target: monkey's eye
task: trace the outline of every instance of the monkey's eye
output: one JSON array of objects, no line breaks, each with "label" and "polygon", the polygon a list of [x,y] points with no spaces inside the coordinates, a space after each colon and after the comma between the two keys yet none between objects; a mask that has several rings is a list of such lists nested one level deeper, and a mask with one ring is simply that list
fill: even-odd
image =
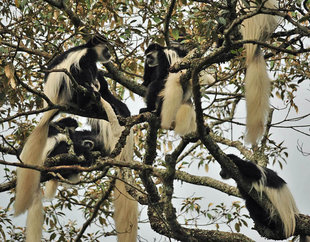
[{"label": "monkey's eye", "polygon": [[111,55],[108,48],[104,48],[102,52],[103,55],[107,60],[111,58]]},{"label": "monkey's eye", "polygon": [[90,150],[93,150],[94,146],[94,142],[91,140],[83,140],[82,145],[84,147]]}]

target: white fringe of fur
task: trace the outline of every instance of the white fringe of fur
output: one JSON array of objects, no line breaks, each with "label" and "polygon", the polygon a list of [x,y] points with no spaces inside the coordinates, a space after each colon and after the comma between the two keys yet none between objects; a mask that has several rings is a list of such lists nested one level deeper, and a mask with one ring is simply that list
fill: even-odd
[{"label": "white fringe of fur", "polygon": [[196,114],[194,109],[193,108],[192,104],[188,104],[186,103],[181,105],[177,112],[175,120],[175,127],[174,129],[176,133],[182,136],[192,132],[196,132],[197,127],[196,122]]},{"label": "white fringe of fur", "polygon": [[[56,104],[61,104],[65,103],[72,98],[72,86],[70,78],[63,72],[51,72],[48,76],[46,82],[44,86],[44,93],[50,100],[51,101]],[[80,69],[79,62],[80,59],[86,54],[87,50],[86,48],[80,50],[69,53],[69,54],[65,60],[53,68],[53,70],[62,69],[66,69],[67,71],[71,71],[70,70],[71,65],[75,65],[76,69]],[[66,87],[66,91],[65,95],[61,96],[57,96],[59,95],[59,91],[63,80],[65,80]],[[46,102],[44,102],[45,107],[47,106]]]},{"label": "white fringe of fur", "polygon": [[164,49],[164,53],[165,53],[167,58],[170,65],[171,66],[172,66],[177,62],[181,60],[183,58],[180,58],[176,51],[171,49]]},{"label": "white fringe of fur", "polygon": [[263,175],[262,179],[258,182],[253,183],[254,189],[261,194],[263,192],[266,194],[273,206],[268,209],[270,213],[271,218],[275,216],[275,210],[277,211],[281,219],[283,226],[284,233],[287,238],[293,235],[295,230],[296,223],[295,218],[299,213],[299,212],[294,199],[289,189],[285,183],[280,189],[269,188],[265,186],[266,182],[266,177],[262,168],[261,170]]},{"label": "white fringe of fur", "polygon": [[[186,93],[184,93],[180,82],[180,77],[184,74],[184,70],[176,73],[171,73],[169,74],[166,82],[165,87],[159,95],[163,98],[162,110],[161,111],[161,127],[165,129],[170,129],[172,126],[172,124],[175,120],[175,132],[181,135],[185,135],[191,132],[196,131],[195,114],[194,110],[192,105],[186,103],[190,98],[192,94],[191,86],[188,87]],[[193,121],[195,124],[194,126]]]}]

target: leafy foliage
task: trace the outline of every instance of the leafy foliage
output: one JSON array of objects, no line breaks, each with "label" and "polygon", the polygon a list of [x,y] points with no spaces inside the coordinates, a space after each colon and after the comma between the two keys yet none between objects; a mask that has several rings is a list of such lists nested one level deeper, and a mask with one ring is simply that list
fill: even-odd
[{"label": "leafy foliage", "polygon": [[[310,76],[309,57],[309,1],[296,0],[280,1],[281,7],[277,13],[282,19],[276,32],[271,37],[271,41],[262,46],[273,82],[271,100],[272,110],[265,135],[258,146],[248,147],[243,144],[244,122],[244,84],[245,64],[244,51],[236,23],[242,14],[234,11],[235,0],[202,1],[188,0],[169,1],[163,0],[114,0],[110,1],[98,0],[69,1],[63,0],[29,1],[23,0],[2,0],[0,4],[0,123],[2,128],[0,150],[3,154],[4,177],[1,181],[4,185],[14,183],[15,170],[10,161],[19,162],[17,154],[39,119],[39,112],[43,105],[43,98],[36,92],[42,92],[46,65],[55,55],[84,42],[88,35],[98,32],[105,35],[112,44],[113,60],[111,65],[102,66],[113,93],[127,102],[137,102],[145,89],[141,86],[143,73],[144,58],[143,53],[149,43],[156,42],[164,45],[173,42],[180,42],[191,49],[196,49],[200,55],[184,65],[186,69],[193,70],[198,67],[215,77],[215,84],[199,83],[204,127],[212,132],[207,136],[226,153],[236,150],[248,159],[255,159],[262,165],[277,164],[282,168],[289,154],[285,142],[275,138],[275,134],[284,128],[295,130],[299,134],[309,136],[309,112],[305,112],[300,105],[308,105],[309,99],[297,100],[298,93],[306,87]],[[240,196],[235,187],[205,176],[214,169],[223,154],[195,137],[194,142],[176,137],[172,131],[157,129],[157,140],[151,144],[147,137],[151,137],[152,121],[157,118],[150,114],[133,120],[128,118],[127,124],[133,124],[135,135],[135,167],[125,164],[133,170],[131,193],[140,203],[148,207],[147,221],[156,232],[171,238],[187,240],[185,235],[198,233],[197,228],[204,230],[207,241],[208,226],[214,226],[218,232],[227,229],[234,235],[248,225],[249,218],[240,202],[233,202],[229,207],[221,200],[205,199],[205,193],[184,198],[179,205],[166,195],[179,189],[174,185],[170,186],[169,178],[196,185],[203,185],[234,196]],[[121,165],[115,162],[106,166],[109,172],[104,173],[98,169],[82,174],[82,182],[70,188],[61,188],[56,199],[45,204],[44,241],[67,241],[77,237],[83,224],[72,219],[67,215],[77,213],[84,222],[90,217],[99,198],[109,185],[109,181],[115,174],[114,168]],[[108,198],[101,205],[90,232],[86,231],[81,237],[87,241],[101,241],[102,237],[115,236],[116,232],[111,226],[113,213],[112,198]],[[8,206],[0,208],[0,241],[21,241],[24,237],[25,228],[15,226],[11,211],[14,193],[10,190]],[[212,236],[219,241],[228,241],[229,235],[221,233]],[[168,162],[167,154],[175,156],[175,167]],[[147,187],[146,176],[140,174],[146,174],[154,183]],[[153,166],[147,169],[138,165],[143,163]],[[173,222],[179,223],[181,230],[175,229]],[[169,212],[175,215],[176,222],[168,216]],[[225,45],[227,49],[224,53],[219,50]],[[225,31],[234,27],[227,37]],[[173,10],[171,16],[167,15],[169,8]],[[310,154],[305,146],[301,151]],[[238,238],[249,240],[238,233]],[[176,210],[170,209],[168,205],[175,206]],[[1,193],[9,190],[1,187]],[[301,120],[308,123],[300,125]],[[98,164],[106,161],[99,159]],[[268,238],[269,234],[260,234]]]}]

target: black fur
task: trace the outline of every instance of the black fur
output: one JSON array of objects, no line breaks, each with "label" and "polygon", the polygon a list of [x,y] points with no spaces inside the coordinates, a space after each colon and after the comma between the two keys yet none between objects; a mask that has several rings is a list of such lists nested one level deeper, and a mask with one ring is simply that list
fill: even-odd
[{"label": "black fur", "polygon": [[78,122],[74,119],[70,117],[66,118],[64,118],[56,122],[54,122],[50,123],[48,133],[48,137],[56,136],[58,134],[67,127],[68,128],[72,129],[76,129],[78,126]]},{"label": "black fur", "polygon": [[106,100],[112,107],[117,116],[118,115],[119,115],[123,117],[128,117],[131,115],[129,110],[127,106],[122,101],[117,98],[110,92],[107,81],[105,79],[102,71],[99,71],[97,77],[98,80],[100,84],[100,88],[99,92],[102,98]]},{"label": "black fur", "polygon": [[[144,69],[144,77],[143,75],[144,82],[141,84],[147,87],[147,91],[145,96],[146,108],[140,109],[140,113],[151,111],[156,111],[159,116],[161,109],[162,100],[159,100],[158,96],[160,92],[165,86],[166,79],[169,73],[170,63],[169,56],[167,56],[164,50],[169,48],[162,47],[161,45],[155,43],[151,43],[148,47],[145,52],[146,59]],[[187,53],[186,51],[181,49],[177,47],[171,47],[170,49],[174,50],[180,57],[185,57]],[[154,51],[157,51],[157,60],[154,60],[154,56],[148,54]],[[155,61],[159,64],[153,67],[149,66],[150,63]]]},{"label": "black fur", "polygon": [[[270,229],[274,229],[278,227],[275,221],[270,218],[270,214],[263,209],[255,200],[251,198],[245,190],[237,184],[237,186],[242,196],[245,200],[245,204],[248,210],[250,215],[253,220],[270,228]],[[244,180],[250,182],[248,183],[258,182],[262,179],[263,175],[261,171],[256,164],[250,161],[243,160],[232,154],[226,156],[228,156],[234,163],[238,167],[240,174]],[[264,171],[266,177],[266,181],[265,186],[277,189],[283,187],[286,183],[282,178],[277,175],[277,173],[270,169],[266,168],[262,168]],[[228,173],[222,167],[220,174],[223,179],[229,179],[230,177]]]}]

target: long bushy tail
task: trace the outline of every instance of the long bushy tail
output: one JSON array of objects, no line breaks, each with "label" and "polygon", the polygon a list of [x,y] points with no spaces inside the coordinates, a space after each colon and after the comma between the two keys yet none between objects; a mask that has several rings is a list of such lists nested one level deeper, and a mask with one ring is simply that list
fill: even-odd
[{"label": "long bushy tail", "polygon": [[52,179],[52,180],[47,181],[45,185],[44,197],[49,200],[53,199],[54,198],[58,187],[58,183],[60,183],[56,180]]},{"label": "long bushy tail", "polygon": [[247,114],[246,123],[246,142],[253,144],[255,144],[264,132],[266,120],[268,116],[269,108],[270,82],[266,69],[266,65],[263,57],[261,55],[257,57],[248,65],[247,70],[245,82],[245,93]]},{"label": "long bushy tail", "polygon": [[[37,126],[28,138],[21,153],[20,157],[24,164],[31,165],[42,165],[44,161],[45,157],[43,157],[43,151],[46,144],[49,123],[58,110],[50,110],[44,114],[41,120]],[[23,168],[17,168],[17,175],[16,194],[14,207],[16,216],[24,212],[30,207],[39,188],[40,180],[40,172],[35,170]]]},{"label": "long bushy tail", "polygon": [[[138,220],[138,202],[126,191],[126,187],[124,182],[117,180],[115,185],[114,194],[114,209],[115,207],[114,218],[118,240],[120,242],[134,242],[137,240]],[[133,131],[131,130],[126,140],[126,144],[119,156],[118,155],[117,159],[125,161],[132,161],[134,149],[133,150],[134,140]],[[127,180],[128,177],[132,176],[130,169],[126,168],[122,168],[122,172],[119,170],[119,177],[122,179]]]},{"label": "long bushy tail", "polygon": [[42,200],[42,194],[39,188],[37,192],[34,196],[33,202],[31,206],[28,211],[26,227],[26,242],[41,242],[43,224],[44,220],[44,214]]},{"label": "long bushy tail", "polygon": [[[254,145],[263,134],[266,121],[269,109],[270,81],[263,56],[258,46],[254,44],[245,44],[247,69],[245,80],[246,84],[245,87],[247,107],[247,121],[246,128],[247,126],[246,141]],[[263,14],[259,14],[244,20],[241,25],[241,31],[243,36],[243,40],[251,40],[266,41],[275,29],[278,23],[278,19],[276,16]],[[268,0],[263,6],[267,8],[275,8],[276,4],[275,0]],[[255,7],[253,2],[250,7]]]},{"label": "long bushy tail", "polygon": [[[137,238],[138,222],[138,202],[132,198],[126,190],[125,184],[121,181],[117,180],[115,185],[114,194],[114,219],[117,233],[118,241],[121,242],[135,242]],[[124,129],[119,123],[116,115],[111,105],[102,98],[101,99],[101,105],[105,110],[108,117],[109,122],[102,120],[90,120],[91,126],[99,128],[99,138],[103,143],[106,149],[113,150],[116,144]],[[122,161],[132,161],[133,157],[133,149],[134,141],[133,132],[134,131],[130,130],[130,134],[127,136],[126,143],[120,154],[115,158]],[[127,179],[121,175],[121,173],[126,174],[131,172],[125,168],[122,168],[123,172],[119,171],[121,179]]]},{"label": "long bushy tail", "polygon": [[196,131],[197,126],[196,125],[196,114],[191,103],[186,103],[181,105],[177,112],[175,120],[175,129],[174,129],[176,133],[182,136]]},{"label": "long bushy tail", "polygon": [[122,132],[124,128],[119,124],[117,117],[113,109],[110,104],[101,97],[101,99],[100,99],[102,107],[104,108],[108,117],[108,118],[111,128],[113,135],[116,136],[120,137],[121,133]]},{"label": "long bushy tail", "polygon": [[159,96],[163,97],[163,101],[161,113],[161,127],[165,129],[167,129],[171,128],[172,122],[175,121],[176,116],[177,112],[181,105],[183,100],[183,91],[182,87],[180,83],[180,78],[182,74],[182,72],[177,72],[179,73],[171,73],[169,74],[166,82],[165,87]]},{"label": "long bushy tail", "polygon": [[137,238],[138,222],[138,204],[136,200],[134,200],[126,190],[125,185],[121,180],[117,180],[115,185],[114,194],[114,209],[115,207],[114,216],[115,225],[117,233],[118,242],[136,242]]}]

